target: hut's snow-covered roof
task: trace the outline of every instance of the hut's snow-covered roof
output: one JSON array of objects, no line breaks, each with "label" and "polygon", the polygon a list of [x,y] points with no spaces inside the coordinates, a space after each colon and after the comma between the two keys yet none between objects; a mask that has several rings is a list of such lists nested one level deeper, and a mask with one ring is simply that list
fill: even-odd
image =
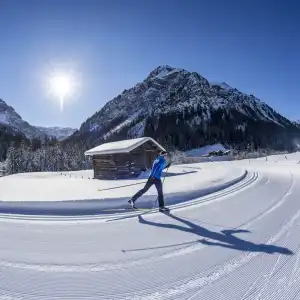
[{"label": "hut's snow-covered roof", "polygon": [[166,150],[158,143],[153,139],[149,137],[143,137],[141,138],[140,138],[125,140],[115,142],[107,143],[102,144],[85,152],[85,156],[89,156],[107,154],[125,153],[129,153],[130,152],[141,145],[149,141],[153,142],[158,148],[164,151]]}]

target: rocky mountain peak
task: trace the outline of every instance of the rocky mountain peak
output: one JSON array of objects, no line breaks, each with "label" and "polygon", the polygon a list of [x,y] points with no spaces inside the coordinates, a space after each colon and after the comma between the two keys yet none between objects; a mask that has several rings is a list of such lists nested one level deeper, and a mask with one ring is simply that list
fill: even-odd
[{"label": "rocky mountain peak", "polygon": [[152,78],[158,76],[162,77],[168,73],[176,69],[168,65],[162,65],[160,66],[159,66],[152,71],[150,73],[148,77],[148,78]]},{"label": "rocky mountain peak", "polygon": [[217,86],[225,90],[234,90],[234,88],[227,84],[228,83],[222,82],[221,83],[215,82],[211,82],[212,87],[213,86]]},{"label": "rocky mountain peak", "polygon": [[[83,123],[76,135],[93,136],[89,139],[93,145],[113,139],[135,138],[146,135],[154,137],[163,143],[170,143],[180,147],[200,146],[204,141],[215,142],[221,137],[230,137],[239,136],[245,131],[258,144],[259,139],[263,140],[263,130],[258,130],[259,126],[266,128],[271,132],[278,132],[278,137],[285,130],[294,130],[296,126],[269,106],[254,96],[243,93],[224,82],[218,83],[210,83],[207,79],[195,72],[190,72],[183,69],[175,68],[168,65],[162,65],[154,69],[145,80],[133,87],[125,90],[119,95],[110,101],[100,110]],[[275,143],[271,138],[268,143]],[[228,129],[224,133],[223,127]],[[233,137],[231,142],[236,141]]]}]

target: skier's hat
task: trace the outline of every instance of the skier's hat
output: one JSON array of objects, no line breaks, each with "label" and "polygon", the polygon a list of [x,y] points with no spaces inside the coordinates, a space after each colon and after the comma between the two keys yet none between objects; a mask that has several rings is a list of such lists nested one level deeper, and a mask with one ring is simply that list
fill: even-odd
[{"label": "skier's hat", "polygon": [[167,155],[168,153],[169,152],[162,150],[164,151],[162,151],[158,154],[163,155]]}]

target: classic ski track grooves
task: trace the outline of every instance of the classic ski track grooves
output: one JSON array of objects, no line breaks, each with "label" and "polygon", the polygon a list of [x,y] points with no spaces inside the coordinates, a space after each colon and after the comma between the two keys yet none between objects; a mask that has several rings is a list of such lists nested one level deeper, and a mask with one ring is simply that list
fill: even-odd
[{"label": "classic ski track grooves", "polygon": [[[11,267],[23,269],[27,269],[39,271],[55,272],[59,271],[62,272],[97,272],[102,271],[128,268],[134,266],[150,263],[164,259],[177,257],[189,254],[193,252],[198,251],[202,249],[207,246],[201,244],[197,246],[190,246],[184,247],[179,250],[172,251],[165,254],[161,256],[152,258],[138,260],[122,264],[106,264],[102,263],[101,265],[57,265],[51,264],[53,265],[32,264],[16,263],[4,261],[0,261],[0,266],[7,267]],[[241,228],[245,229],[249,228],[252,223],[268,214],[282,205],[291,191],[294,184],[294,179],[289,188],[282,198],[279,199],[276,203],[260,214],[254,217],[246,223],[241,224],[240,226],[236,227],[236,229]]]},{"label": "classic ski track grooves", "polygon": [[[191,290],[204,288],[205,286],[213,284],[216,281],[220,280],[226,276],[228,276],[237,269],[242,267],[246,264],[250,263],[253,259],[262,254],[255,252],[249,253],[251,254],[244,255],[240,258],[236,257],[230,261],[227,261],[223,264],[219,266],[208,275],[199,277],[190,278],[185,282],[181,284],[178,282],[174,283],[174,288],[164,290],[145,296],[139,297],[125,298],[128,299],[135,299],[133,300],[142,299],[146,300],[159,299],[162,297],[165,299],[181,295]],[[285,224],[281,230],[275,235],[269,238],[265,243],[270,244],[278,241],[281,237],[285,235],[295,222],[299,219],[300,215],[300,210],[298,210],[291,220]],[[199,290],[191,297],[186,299],[191,299],[199,293]]]},{"label": "classic ski track grooves", "polygon": [[15,216],[3,215],[0,219],[0,300],[38,300],[125,299],[130,300],[179,299],[190,300],[205,299],[264,300],[287,299],[300,299],[300,202],[298,198],[300,191],[300,173],[295,166],[277,163],[280,169],[273,171],[271,165],[257,162],[254,169],[249,168],[247,176],[239,182],[222,190],[187,202],[174,205],[170,215],[159,213],[155,210],[146,213],[142,212],[123,213],[101,216],[69,217]]}]

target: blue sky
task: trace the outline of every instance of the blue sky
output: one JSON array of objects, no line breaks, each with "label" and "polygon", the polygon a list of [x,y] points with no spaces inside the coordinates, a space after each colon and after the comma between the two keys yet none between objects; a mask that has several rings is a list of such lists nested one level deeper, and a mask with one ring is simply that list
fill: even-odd
[{"label": "blue sky", "polygon": [[[300,119],[300,86],[299,82],[300,64],[300,5],[297,1],[259,0],[201,1],[197,0],[56,0],[0,0],[0,97],[16,109],[21,116],[31,124],[49,126],[53,125],[79,127],[83,121],[97,111],[107,102],[124,90],[143,80],[156,66],[165,64],[197,72],[211,81],[223,81],[244,92],[255,95],[289,118]],[[59,104],[50,98],[45,87],[45,82],[52,70],[57,68],[74,73],[80,84],[71,101],[66,103],[64,112],[60,112]]]}]

